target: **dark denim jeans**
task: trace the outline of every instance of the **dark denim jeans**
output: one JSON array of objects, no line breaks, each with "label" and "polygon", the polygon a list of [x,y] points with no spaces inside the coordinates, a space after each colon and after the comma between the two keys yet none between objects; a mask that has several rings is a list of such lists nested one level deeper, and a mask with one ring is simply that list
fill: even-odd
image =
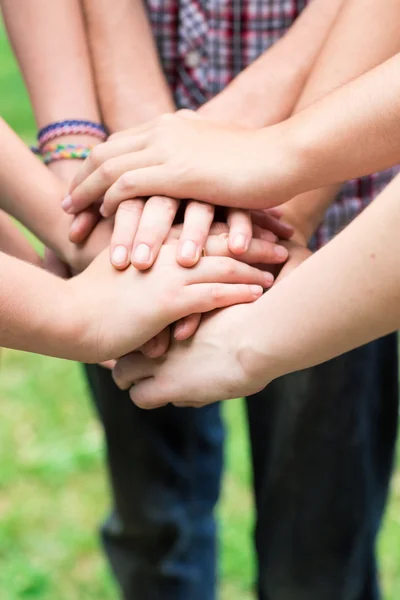
[{"label": "dark denim jeans", "polygon": [[[375,600],[379,597],[375,558],[375,540],[384,508],[392,466],[398,414],[397,341],[393,335],[363,347],[318,367],[281,378],[247,401],[257,515],[255,538],[259,566],[258,587],[260,600]],[[219,493],[222,464],[223,429],[217,404],[201,410],[167,408],[149,412],[137,409],[126,394],[117,391],[107,371],[89,366],[88,373],[106,435],[109,467],[114,498],[114,511],[103,529],[103,538],[108,557],[126,600],[211,600],[215,598],[216,531],[213,512]]]}]

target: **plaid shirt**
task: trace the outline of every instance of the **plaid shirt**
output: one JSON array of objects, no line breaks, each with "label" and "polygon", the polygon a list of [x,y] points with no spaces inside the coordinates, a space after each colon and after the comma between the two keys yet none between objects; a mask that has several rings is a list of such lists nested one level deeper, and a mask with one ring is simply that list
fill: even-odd
[{"label": "plaid shirt", "polygon": [[[149,15],[165,73],[173,91],[177,106],[195,109],[221,91],[239,72],[245,68],[284,34],[307,4],[307,0],[147,0]],[[316,249],[328,241],[362,211],[395,175],[395,169],[378,174],[347,182],[335,201],[328,210],[323,223],[317,231],[310,245]]]}]

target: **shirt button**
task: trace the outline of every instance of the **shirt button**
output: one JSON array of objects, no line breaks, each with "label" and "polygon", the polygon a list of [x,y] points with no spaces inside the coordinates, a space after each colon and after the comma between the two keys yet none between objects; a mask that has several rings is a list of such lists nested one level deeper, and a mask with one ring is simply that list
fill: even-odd
[{"label": "shirt button", "polygon": [[186,65],[190,68],[196,68],[200,65],[202,57],[201,56],[200,52],[194,50],[188,52],[185,59]]}]

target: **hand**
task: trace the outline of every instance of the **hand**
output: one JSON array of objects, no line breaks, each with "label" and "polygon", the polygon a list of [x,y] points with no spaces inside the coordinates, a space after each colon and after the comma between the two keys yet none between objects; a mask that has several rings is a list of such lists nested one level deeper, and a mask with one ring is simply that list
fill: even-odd
[{"label": "hand", "polygon": [[138,352],[125,356],[118,361],[113,372],[114,381],[122,389],[130,388],[130,396],[134,403],[142,408],[151,409],[170,403],[176,406],[192,406],[199,407],[216,401],[250,395],[262,389],[275,375],[266,368],[263,372],[263,376],[256,378],[253,373],[247,372],[241,359],[242,341],[246,321],[252,310],[252,305],[240,305],[218,311],[204,317],[199,329],[193,338],[183,343],[173,342],[165,357],[155,359],[147,358]]},{"label": "hand", "polygon": [[109,245],[113,227],[113,219],[101,219],[85,242],[79,246],[71,242],[67,239],[62,241],[60,250],[61,254],[61,259],[70,266],[74,274],[81,272]]},{"label": "hand", "polygon": [[137,348],[160,332],[169,324],[189,314],[196,312],[205,312],[236,303],[251,302],[261,296],[263,288],[271,278],[261,271],[231,258],[204,257],[193,269],[185,269],[176,263],[174,245],[163,246],[153,269],[142,273],[132,267],[119,273],[110,264],[105,251],[80,275],[65,283],[70,287],[78,305],[77,310],[82,316],[86,333],[82,335],[82,348],[86,351],[85,361],[100,362],[120,356]]},{"label": "hand", "polygon": [[[270,227],[264,230],[261,226],[254,224],[253,238],[250,243],[248,250],[240,256],[236,256],[229,248],[229,229],[226,223],[216,222],[211,226],[210,233],[205,245],[204,250],[207,256],[224,256],[234,258],[248,264],[261,266],[274,264],[278,266],[286,261],[288,256],[287,249],[282,245],[276,245],[277,237],[270,229],[275,228],[277,232],[289,238],[293,233],[293,229],[279,220],[281,214],[274,209],[273,214],[268,214],[268,210],[259,214],[255,212],[251,215],[255,222]],[[191,337],[200,325],[201,314],[192,314],[176,323],[172,333],[176,340],[183,341]],[[143,345],[140,351],[145,355],[153,358],[161,356],[168,350],[170,339],[170,328]],[[167,242],[180,239],[182,226],[175,226],[171,229]],[[270,286],[274,283],[274,277],[271,272]]]},{"label": "hand", "polygon": [[158,193],[179,198],[193,198],[214,204],[236,207],[258,208],[277,205],[295,194],[290,185],[301,168],[300,161],[291,161],[285,148],[288,138],[284,123],[265,130],[255,131],[230,125],[213,123],[202,119],[197,115],[187,116],[188,110],[174,115],[166,115],[139,128],[126,132],[94,149],[71,188],[71,195],[64,200],[63,207],[67,212],[78,213],[104,195],[103,216],[111,216],[124,199]]}]

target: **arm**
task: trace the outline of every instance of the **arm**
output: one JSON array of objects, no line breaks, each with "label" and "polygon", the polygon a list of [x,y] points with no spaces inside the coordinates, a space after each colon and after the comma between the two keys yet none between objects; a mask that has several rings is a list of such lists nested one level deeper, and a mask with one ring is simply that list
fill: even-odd
[{"label": "arm", "polygon": [[[100,119],[81,9],[79,0],[59,0],[55,3],[51,0],[0,0],[5,25],[24,77],[33,106],[38,128],[53,122],[70,118],[85,119],[98,122]],[[50,169],[62,179],[68,182],[73,178],[79,166],[79,160],[64,160],[50,165]],[[92,145],[99,143],[97,138],[83,135],[75,136],[70,135],[57,139],[52,142]],[[82,227],[94,227],[96,220],[93,212],[83,214],[75,225],[75,229],[79,232]],[[66,230],[65,242],[70,231]]]},{"label": "arm", "polygon": [[343,4],[343,0],[313,0],[306,7],[285,35],[234,79],[221,93],[201,107],[199,112],[207,118],[229,121],[251,127],[260,127],[277,123],[290,116],[296,105],[323,45],[332,28],[335,24]]},{"label": "arm", "polygon": [[[109,233],[106,222],[96,228],[93,241],[89,240],[83,252],[77,249],[75,245],[68,241],[68,235],[71,219],[60,208],[60,203],[63,193],[64,187],[57,177],[44,167],[7,125],[4,121],[0,118],[0,139],[3,146],[8,151],[2,153],[0,164],[1,198],[0,207],[27,227],[47,246],[56,252],[58,256],[78,269],[83,268],[89,260],[85,254],[96,256],[96,249],[102,249],[108,245]],[[29,173],[29,178],[21,177],[21,173]],[[91,244],[95,244],[96,248],[92,250]]]},{"label": "arm", "polygon": [[[84,273],[69,281],[62,280],[36,267],[0,253],[0,346],[88,362],[98,362],[120,356],[141,345],[175,320],[195,311],[207,311],[237,302],[250,302],[261,296],[263,277],[259,271],[241,263],[232,265],[232,259],[209,258],[193,273],[176,265],[173,247],[164,248],[162,260],[144,276],[132,267],[120,274],[113,269],[104,253],[95,260]],[[232,266],[239,284],[229,285],[233,277]]]},{"label": "arm", "polygon": [[[88,159],[76,179],[66,207],[70,213],[79,212],[105,193],[103,214],[111,214],[127,195],[168,194],[177,197],[191,197],[221,205],[254,208],[267,208],[278,205],[303,192],[365,175],[391,167],[400,162],[400,126],[399,111],[400,83],[400,53],[331,93],[282,123],[257,131],[251,131],[183,115],[166,115],[147,125],[145,129],[128,132],[123,142],[115,140],[102,145],[95,164]],[[131,164],[120,167],[118,156],[127,152],[133,156]],[[112,159],[113,171],[98,167]],[[190,155],[182,149],[188,147],[192,149]],[[174,145],[168,145],[173,135]],[[144,146],[146,153],[139,154]]]},{"label": "arm", "polygon": [[273,289],[258,303],[248,324],[252,336],[245,345],[252,350],[243,354],[249,358],[253,368],[262,363],[270,365],[270,379],[285,373],[315,365],[398,329],[400,325],[400,246],[398,232],[400,225],[399,197],[400,191],[400,179],[398,176],[358,218],[327,245],[306,261],[292,274]]},{"label": "arm", "polygon": [[92,55],[99,99],[104,120],[110,131],[117,131],[140,124],[163,113],[175,111],[173,99],[159,61],[151,29],[142,0],[83,0],[89,41]]},{"label": "arm", "polygon": [[[321,51],[304,88],[294,112],[298,112],[342,85],[352,80],[388,59],[400,50],[400,41],[396,33],[400,24],[400,13],[397,0],[387,0],[378,4],[373,0],[352,0],[344,5]],[[296,233],[306,243],[320,224],[327,209],[334,199],[340,186],[334,185],[306,193],[296,197],[283,206],[285,217],[296,229]]]},{"label": "arm", "polygon": [[[140,124],[163,113],[173,112],[175,108],[173,98],[160,64],[143,0],[84,0],[85,13],[97,84],[98,93],[104,119],[110,130],[115,131]],[[125,268],[130,261],[138,268],[146,269],[151,266],[168,234],[180,205],[178,200],[166,197],[146,200],[129,198],[121,206],[116,216],[114,230],[110,247],[112,262],[118,268]],[[213,219],[213,209],[205,204],[190,203],[185,213],[184,226],[177,254],[178,260],[183,266],[193,266],[199,259]],[[239,254],[248,248],[251,238],[251,226],[249,218],[239,213],[230,216],[231,239],[246,240],[232,249]]]},{"label": "arm", "polygon": [[0,211],[0,252],[4,252],[10,255],[30,263],[38,265],[41,265],[41,259],[32,246],[23,234],[12,221],[9,216],[2,211]]}]

